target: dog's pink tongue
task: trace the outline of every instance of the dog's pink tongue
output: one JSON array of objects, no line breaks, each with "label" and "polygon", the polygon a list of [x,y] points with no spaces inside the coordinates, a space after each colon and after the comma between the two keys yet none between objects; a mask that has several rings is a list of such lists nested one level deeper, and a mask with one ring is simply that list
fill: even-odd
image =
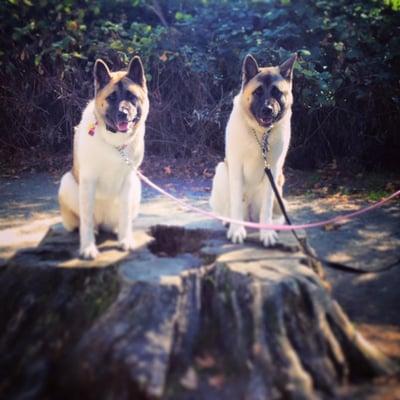
[{"label": "dog's pink tongue", "polygon": [[128,122],[124,122],[126,121],[122,122],[118,122],[117,125],[118,131],[122,132],[126,132],[128,129]]}]

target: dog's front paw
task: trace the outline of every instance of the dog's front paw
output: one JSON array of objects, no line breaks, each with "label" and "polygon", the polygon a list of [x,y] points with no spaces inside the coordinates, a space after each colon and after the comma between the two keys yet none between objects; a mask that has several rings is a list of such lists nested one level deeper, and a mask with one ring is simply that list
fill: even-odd
[{"label": "dog's front paw", "polygon": [[132,251],[134,248],[134,242],[132,238],[130,237],[126,238],[124,238],[119,240],[118,247],[123,251]]},{"label": "dog's front paw", "polygon": [[87,260],[92,260],[96,258],[98,256],[99,252],[95,244],[96,243],[92,243],[86,246],[82,246],[80,250],[80,257]]},{"label": "dog's front paw", "polygon": [[278,236],[276,232],[272,230],[263,230],[261,231],[260,232],[260,240],[266,248],[267,247],[273,246],[277,243],[278,237]]},{"label": "dog's front paw", "polygon": [[231,224],[228,230],[227,234],[227,238],[231,240],[233,244],[234,243],[242,244],[247,235],[246,233],[246,229],[241,225]]}]

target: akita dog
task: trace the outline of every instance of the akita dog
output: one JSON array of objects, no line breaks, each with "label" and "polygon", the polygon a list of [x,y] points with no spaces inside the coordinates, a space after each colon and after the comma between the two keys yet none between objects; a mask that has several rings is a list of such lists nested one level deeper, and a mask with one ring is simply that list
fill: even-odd
[{"label": "akita dog", "polygon": [[[259,67],[256,61],[251,55],[247,55],[243,63],[241,92],[234,98],[232,111],[226,127],[225,148],[225,160],[217,165],[212,187],[210,202],[213,211],[223,216],[238,220],[248,220],[268,224],[272,223],[274,204],[274,197],[272,188],[264,172],[264,162],[261,145],[264,135],[268,135],[269,150],[267,157],[274,179],[281,194],[284,178],[282,170],[289,145],[291,133],[291,108],[293,100],[292,87],[293,68],[297,57],[295,54],[281,65],[273,67]],[[234,243],[242,243],[246,237],[246,230],[241,224],[231,223],[226,236]],[[277,240],[277,232],[270,230],[260,230],[260,239],[264,246],[273,246]],[[284,222],[281,214],[279,222]]]},{"label": "akita dog", "polygon": [[143,161],[144,147],[145,123],[149,109],[149,104],[145,74],[140,58],[136,55],[130,62],[127,71],[111,72],[105,62],[99,59],[94,65],[95,98],[89,102],[84,111],[80,123],[75,129],[72,170],[68,172],[62,177],[58,195],[63,225],[69,232],[79,227],[80,233],[80,256],[86,259],[93,259],[99,254],[95,242],[95,230],[102,229],[117,233],[120,248],[126,251],[133,249],[132,230],[132,221],[138,214],[141,196],[141,183],[135,171]]}]

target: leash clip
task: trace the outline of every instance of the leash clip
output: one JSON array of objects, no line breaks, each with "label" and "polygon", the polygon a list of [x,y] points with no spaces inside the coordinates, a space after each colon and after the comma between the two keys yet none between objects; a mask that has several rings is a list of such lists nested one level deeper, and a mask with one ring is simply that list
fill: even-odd
[{"label": "leash clip", "polygon": [[268,162],[266,149],[264,148],[262,152],[262,154],[264,161],[264,168],[270,170],[271,168],[271,166],[269,162]]}]

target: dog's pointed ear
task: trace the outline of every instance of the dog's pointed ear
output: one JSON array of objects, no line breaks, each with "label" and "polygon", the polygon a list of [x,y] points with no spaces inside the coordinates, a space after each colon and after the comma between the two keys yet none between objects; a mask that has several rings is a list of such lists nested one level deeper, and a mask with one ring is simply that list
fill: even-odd
[{"label": "dog's pointed ear", "polygon": [[127,77],[135,83],[143,87],[144,86],[146,81],[144,71],[143,65],[139,56],[134,56],[131,60],[128,67]]},{"label": "dog's pointed ear", "polygon": [[293,70],[295,62],[297,59],[297,55],[295,52],[293,55],[279,66],[279,70],[282,77],[287,80],[291,80],[293,75]]},{"label": "dog's pointed ear", "polygon": [[245,58],[243,63],[242,70],[242,76],[243,84],[245,84],[253,78],[259,72],[259,68],[257,62],[254,57],[250,54],[248,54]]},{"label": "dog's pointed ear", "polygon": [[96,90],[100,90],[101,89],[107,85],[111,79],[111,74],[109,69],[107,65],[103,60],[99,59],[97,59],[94,66],[94,72],[95,86]]}]

